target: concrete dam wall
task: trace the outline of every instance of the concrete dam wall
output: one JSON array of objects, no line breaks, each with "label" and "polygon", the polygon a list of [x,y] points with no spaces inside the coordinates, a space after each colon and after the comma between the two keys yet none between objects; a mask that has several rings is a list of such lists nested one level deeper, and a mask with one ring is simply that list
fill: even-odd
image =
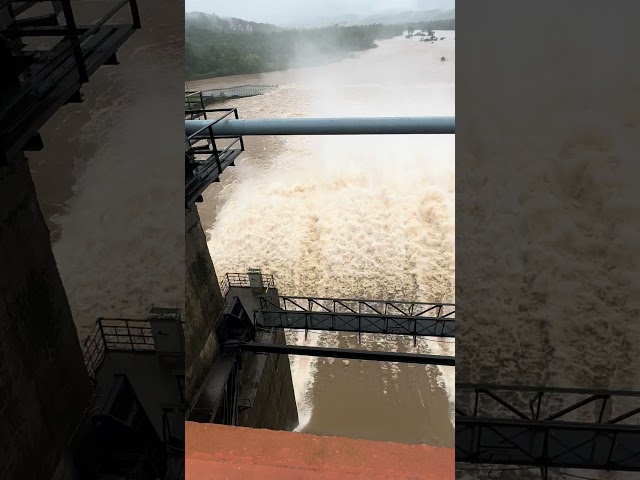
[{"label": "concrete dam wall", "polygon": [[[0,158],[0,248],[9,254],[0,255],[0,414],[0,444],[11,447],[4,450],[0,474],[1,478],[53,478],[54,473],[67,458],[68,450],[67,445],[90,402],[91,390],[71,312],[50,244],[49,232],[40,208],[26,158],[21,154],[11,158]],[[33,457],[34,452],[39,454],[36,462]]]},{"label": "concrete dam wall", "polygon": [[[186,403],[190,405],[221,354],[221,340],[224,330],[233,326],[224,324],[235,320],[225,320],[225,309],[236,297],[251,319],[258,306],[257,294],[263,293],[248,287],[230,286],[223,297],[209,252],[204,231],[195,205],[186,211],[186,246],[185,337],[185,391]],[[298,416],[289,361],[286,355],[245,353],[242,356],[240,376],[238,426],[280,430],[293,430],[298,424]],[[285,344],[284,332],[267,329],[257,329],[256,341]]]}]

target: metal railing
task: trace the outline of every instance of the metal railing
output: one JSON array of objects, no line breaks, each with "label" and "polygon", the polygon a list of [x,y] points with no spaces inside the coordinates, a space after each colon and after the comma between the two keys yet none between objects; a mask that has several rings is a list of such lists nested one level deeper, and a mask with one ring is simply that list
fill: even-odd
[{"label": "metal railing", "polygon": [[456,384],[456,462],[541,467],[543,478],[547,478],[548,468],[574,468],[631,471],[640,471],[640,391],[555,388],[544,387]]},{"label": "metal railing", "polygon": [[155,352],[155,347],[150,322],[145,320],[111,319],[99,318],[93,331],[85,341],[82,349],[85,362],[90,377],[95,378],[97,371],[104,359],[107,351]]},{"label": "metal railing", "polygon": [[244,85],[225,87],[214,88],[206,89],[201,90],[201,92],[215,92],[236,89],[244,89],[248,88],[253,89],[257,89],[261,88],[268,89],[275,89],[279,88],[278,85],[273,85],[269,84],[265,85],[251,84],[244,84]]},{"label": "metal railing", "polygon": [[[191,108],[199,102],[203,106],[202,98],[196,93],[185,97],[185,117],[200,119],[206,118],[205,125],[192,130],[185,128],[185,203],[187,209],[196,202],[204,190],[213,182],[217,181],[225,168],[234,164],[235,159],[244,151],[244,143],[241,136],[224,136],[214,135],[213,129],[216,124],[228,117],[238,119],[238,113],[236,108],[217,109]],[[220,142],[226,142],[226,146],[220,147]],[[213,114],[217,118],[211,118]]]},{"label": "metal railing", "polygon": [[[209,109],[203,108],[201,109],[191,109],[185,112],[185,116],[188,114],[204,118],[208,120],[205,125],[192,131],[185,130],[185,150],[187,154],[198,155],[213,155],[218,161],[220,156],[227,152],[235,143],[240,142],[242,152],[244,149],[244,145],[241,136],[229,137],[234,141],[223,150],[218,150],[216,146],[216,136],[213,131],[214,126],[219,122],[232,115],[236,120],[239,119],[238,112],[236,108]],[[212,119],[206,116],[211,113],[216,113],[220,115],[216,118]]]},{"label": "metal railing", "polygon": [[63,37],[70,42],[62,51],[56,50],[57,55],[53,55],[47,62],[38,66],[38,71],[29,79],[30,83],[16,97],[12,103],[0,113],[0,118],[4,118],[12,108],[22,103],[40,89],[50,75],[73,56],[75,60],[75,65],[82,83],[88,82],[88,76],[83,45],[90,37],[94,35],[115,15],[128,4],[130,7],[133,29],[139,29],[141,24],[137,0],[121,0],[115,5],[99,20],[91,26],[77,26],[70,0],[59,0],[63,7],[63,13],[65,18],[66,26],[53,27],[39,26],[16,28],[8,28],[7,33],[11,36],[17,37],[26,36],[46,36]]},{"label": "metal railing", "polygon": [[207,89],[201,90],[203,97],[218,99],[229,99],[247,97],[262,95],[271,91],[278,89],[278,86],[274,85],[243,85],[239,86],[235,86],[218,88]]},{"label": "metal railing", "polygon": [[[250,279],[248,273],[227,273],[222,279],[220,283],[220,287],[223,298],[226,296],[231,287],[250,287]],[[273,275],[267,274],[262,274],[263,286],[266,290],[275,289],[275,280]]]},{"label": "metal railing", "polygon": [[313,297],[289,296],[269,297],[265,296],[260,298],[261,308],[268,309],[280,309],[292,311],[363,314],[439,318],[448,318],[453,320],[455,315],[455,304],[449,303],[436,303],[403,301],[349,299]]},{"label": "metal railing", "polygon": [[[80,88],[99,67],[117,64],[116,54],[121,45],[141,26],[137,0],[124,0],[106,3],[111,9],[91,25],[77,25],[72,5],[79,4],[70,0],[60,0],[54,3],[54,13],[47,15],[26,16],[17,20],[17,11],[24,13],[32,7],[47,2],[13,2],[13,23],[1,32],[11,44],[24,45],[26,37],[47,37],[61,40],[39,50],[24,51],[13,55],[0,68],[14,72],[15,91],[7,95],[0,109],[0,147],[7,156],[26,150],[42,148],[37,132],[49,119],[54,112],[66,103],[82,101]],[[124,23],[116,23],[112,18],[125,9],[129,6],[131,20]],[[65,25],[58,24],[58,13],[64,15]]]},{"label": "metal railing", "polygon": [[186,91],[185,94],[185,118],[192,119],[196,119],[201,118],[207,120],[207,115],[205,111],[206,107],[203,96],[201,91]]}]

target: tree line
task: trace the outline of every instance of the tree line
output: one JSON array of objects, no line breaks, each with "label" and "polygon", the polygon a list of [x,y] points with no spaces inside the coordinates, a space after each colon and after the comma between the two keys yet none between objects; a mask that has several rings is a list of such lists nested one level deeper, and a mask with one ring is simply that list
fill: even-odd
[{"label": "tree line", "polygon": [[375,41],[399,36],[409,29],[454,29],[454,21],[423,22],[393,25],[376,24],[364,26],[332,27],[298,30],[240,32],[228,31],[224,32],[186,24],[185,66],[187,79],[205,75],[212,77],[266,72],[298,67],[311,66],[345,57],[352,52],[361,51],[377,47]]}]

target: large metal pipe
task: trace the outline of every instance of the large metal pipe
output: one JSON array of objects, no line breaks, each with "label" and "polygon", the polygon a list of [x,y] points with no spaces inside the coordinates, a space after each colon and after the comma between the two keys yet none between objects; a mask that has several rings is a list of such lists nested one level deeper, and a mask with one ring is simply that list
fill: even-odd
[{"label": "large metal pipe", "polygon": [[[185,120],[185,133],[188,138],[211,125],[216,136],[283,135],[350,135],[373,134],[379,135],[394,134],[455,134],[455,117],[446,117],[374,117],[352,118],[302,118],[280,119],[226,119],[215,123],[211,120]],[[208,131],[204,130],[201,135],[206,136]]]}]

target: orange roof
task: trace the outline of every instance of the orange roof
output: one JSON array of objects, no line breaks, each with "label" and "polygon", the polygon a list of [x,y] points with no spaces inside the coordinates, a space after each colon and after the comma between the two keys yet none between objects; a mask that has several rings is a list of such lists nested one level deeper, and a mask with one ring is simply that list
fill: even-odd
[{"label": "orange roof", "polygon": [[340,479],[348,480],[381,479],[395,479],[453,480],[455,476],[454,464],[455,456],[454,449],[333,437],[317,436],[298,433],[186,422],[186,449],[185,460],[186,480],[240,479],[281,480],[297,479],[301,480]]}]

